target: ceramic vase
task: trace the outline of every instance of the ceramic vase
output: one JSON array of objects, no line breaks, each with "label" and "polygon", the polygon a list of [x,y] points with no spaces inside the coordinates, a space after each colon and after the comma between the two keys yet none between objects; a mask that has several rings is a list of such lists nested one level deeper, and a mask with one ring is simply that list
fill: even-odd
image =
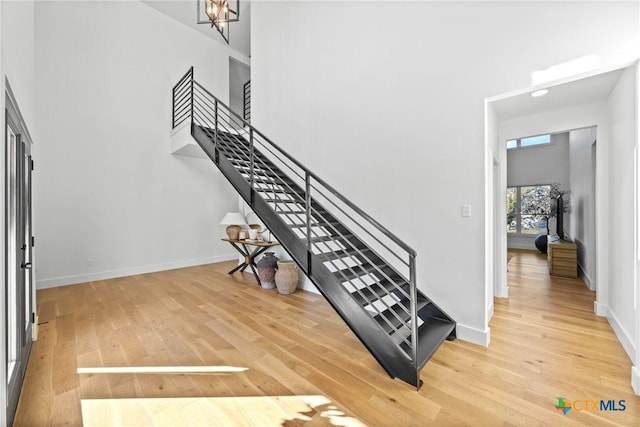
[{"label": "ceramic vase", "polygon": [[278,261],[277,265],[278,267],[275,276],[275,282],[279,293],[285,295],[293,293],[296,290],[299,278],[296,264],[292,261]]},{"label": "ceramic vase", "polygon": [[279,258],[274,255],[274,252],[265,252],[264,256],[256,264],[261,285],[262,289],[271,289],[275,288],[275,276],[277,265]]}]

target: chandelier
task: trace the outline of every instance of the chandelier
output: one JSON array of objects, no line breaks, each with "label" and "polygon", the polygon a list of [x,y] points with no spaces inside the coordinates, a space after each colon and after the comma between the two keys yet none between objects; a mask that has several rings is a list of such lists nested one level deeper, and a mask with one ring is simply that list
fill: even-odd
[{"label": "chandelier", "polygon": [[198,10],[198,24],[209,24],[217,29],[228,45],[229,42],[229,23],[239,21],[239,0],[197,0]]}]

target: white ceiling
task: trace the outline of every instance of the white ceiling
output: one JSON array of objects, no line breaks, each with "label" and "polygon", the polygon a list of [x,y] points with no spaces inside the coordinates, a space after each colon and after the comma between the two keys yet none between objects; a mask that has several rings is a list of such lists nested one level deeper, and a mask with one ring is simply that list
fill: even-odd
[{"label": "white ceiling", "polygon": [[548,87],[549,91],[545,96],[534,98],[528,92],[491,102],[501,120],[505,120],[537,114],[604,100],[608,97],[622,73],[622,69],[608,72],[554,86]]},{"label": "white ceiling", "polygon": [[[226,45],[226,43],[215,28],[205,24],[197,24],[197,4],[196,0],[139,0],[149,6],[185,25],[221,43]],[[234,50],[247,57],[250,57],[250,2],[246,0],[240,0],[240,7],[239,22],[234,22],[229,24],[230,40],[229,47]]]}]

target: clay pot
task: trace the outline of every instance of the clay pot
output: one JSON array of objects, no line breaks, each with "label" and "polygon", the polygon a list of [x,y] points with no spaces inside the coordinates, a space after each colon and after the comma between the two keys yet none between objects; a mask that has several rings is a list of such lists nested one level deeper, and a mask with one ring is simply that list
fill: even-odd
[{"label": "clay pot", "polygon": [[277,265],[279,258],[274,255],[274,252],[265,252],[264,256],[256,264],[261,286],[264,289],[274,289],[276,285],[275,284],[275,276]]},{"label": "clay pot", "polygon": [[278,261],[277,265],[278,267],[275,276],[275,282],[279,293],[285,295],[293,293],[296,290],[299,278],[296,264],[292,261]]}]

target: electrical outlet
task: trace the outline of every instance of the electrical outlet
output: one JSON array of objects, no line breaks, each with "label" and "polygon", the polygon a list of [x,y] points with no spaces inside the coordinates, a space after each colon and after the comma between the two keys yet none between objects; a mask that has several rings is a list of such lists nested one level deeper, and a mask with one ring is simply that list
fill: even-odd
[{"label": "electrical outlet", "polygon": [[86,259],[86,266],[89,267],[93,266],[93,261],[92,259],[88,259],[87,261]]},{"label": "electrical outlet", "polygon": [[465,204],[464,203],[461,207],[461,213],[462,217],[471,217],[471,205]]}]

